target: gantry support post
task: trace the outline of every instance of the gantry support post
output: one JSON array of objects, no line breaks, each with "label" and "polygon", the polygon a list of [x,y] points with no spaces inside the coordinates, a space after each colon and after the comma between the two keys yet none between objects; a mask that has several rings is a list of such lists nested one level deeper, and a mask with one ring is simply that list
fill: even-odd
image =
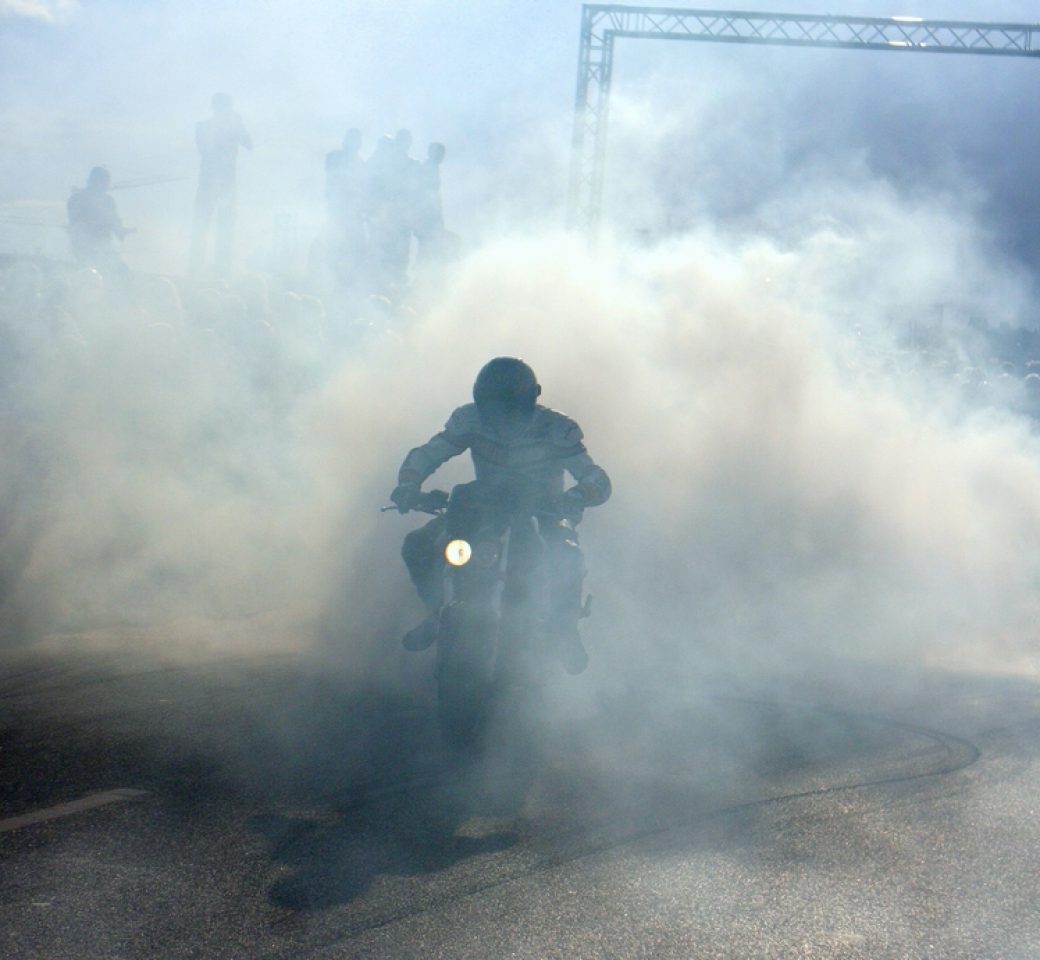
[{"label": "gantry support post", "polygon": [[586,4],[583,9],[572,149],[568,218],[568,225],[594,236],[601,208],[605,166],[607,126],[613,61],[614,34],[597,28],[597,9]]}]

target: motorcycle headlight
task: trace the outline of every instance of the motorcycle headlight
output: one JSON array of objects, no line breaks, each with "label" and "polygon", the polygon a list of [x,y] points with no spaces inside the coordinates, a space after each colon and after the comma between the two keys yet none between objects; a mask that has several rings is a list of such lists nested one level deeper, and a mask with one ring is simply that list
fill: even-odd
[{"label": "motorcycle headlight", "polygon": [[448,564],[457,567],[465,566],[470,560],[472,556],[472,547],[466,540],[457,539],[449,542],[445,548],[444,555]]}]

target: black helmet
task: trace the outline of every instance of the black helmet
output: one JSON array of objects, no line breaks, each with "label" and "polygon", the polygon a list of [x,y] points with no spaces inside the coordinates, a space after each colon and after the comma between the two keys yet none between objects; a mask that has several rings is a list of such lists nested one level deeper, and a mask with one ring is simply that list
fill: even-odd
[{"label": "black helmet", "polygon": [[488,362],[478,373],[473,389],[473,399],[483,414],[495,410],[507,411],[515,415],[533,413],[536,401],[541,392],[541,388],[531,367],[520,359],[511,357],[498,357]]}]

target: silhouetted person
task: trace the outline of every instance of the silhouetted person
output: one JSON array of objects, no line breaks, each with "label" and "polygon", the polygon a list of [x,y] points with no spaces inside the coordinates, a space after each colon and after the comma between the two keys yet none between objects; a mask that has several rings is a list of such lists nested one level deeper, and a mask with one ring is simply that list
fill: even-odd
[{"label": "silhouetted person", "polygon": [[426,161],[419,167],[414,230],[419,243],[418,258],[423,259],[436,258],[440,250],[442,238],[444,234],[444,222],[441,192],[440,168],[446,154],[446,149],[443,144],[433,142],[428,145]]},{"label": "silhouetted person", "polygon": [[413,136],[403,128],[392,138],[382,137],[369,161],[369,239],[379,293],[390,293],[406,286],[417,195],[420,163],[409,155]]},{"label": "silhouetted person", "polygon": [[345,135],[341,150],[328,153],[325,160],[326,182],[326,200],[329,224],[330,258],[333,271],[341,283],[347,283],[362,269],[366,256],[366,198],[367,184],[365,162],[360,155],[362,136],[359,130],[353,128]]},{"label": "silhouetted person", "polygon": [[74,190],[67,202],[68,229],[71,249],[77,261],[105,272],[126,272],[126,267],[114,246],[113,239],[121,240],[130,232],[122,223],[109,190],[111,179],[108,169],[99,166],[91,169],[85,188]]},{"label": "silhouetted person", "polygon": [[380,210],[386,203],[386,196],[392,190],[394,141],[392,137],[384,134],[378,138],[366,163],[366,215],[370,220],[379,216]]},{"label": "silhouetted person", "polygon": [[206,251],[210,222],[216,216],[216,229],[213,265],[218,274],[230,273],[234,229],[236,164],[239,148],[252,149],[252,139],[246,131],[239,115],[233,110],[231,96],[219,92],[212,99],[213,116],[196,124],[196,141],[200,155],[200,168],[191,251],[191,267],[193,271],[201,270],[206,259]]}]

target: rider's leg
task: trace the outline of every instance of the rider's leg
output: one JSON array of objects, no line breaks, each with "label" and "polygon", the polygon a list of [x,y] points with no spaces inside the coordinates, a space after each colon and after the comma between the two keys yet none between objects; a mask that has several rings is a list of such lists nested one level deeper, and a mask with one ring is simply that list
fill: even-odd
[{"label": "rider's leg", "polygon": [[549,607],[549,631],[556,643],[556,653],[568,673],[577,674],[583,672],[589,660],[578,631],[578,622],[582,614],[582,591],[586,568],[575,529],[567,524],[555,524],[542,531],[546,546],[550,574]]},{"label": "rider's leg", "polygon": [[434,600],[439,607],[441,588],[440,576],[443,542],[450,518],[452,528],[465,533],[471,518],[478,516],[482,503],[479,497],[479,488],[477,483],[457,484],[452,492],[447,514],[435,517],[424,525],[407,534],[402,545],[402,555],[412,580],[427,606]]},{"label": "rider's leg", "polygon": [[410,532],[405,538],[402,547],[402,555],[412,581],[428,613],[424,621],[407,632],[402,641],[405,648],[414,651],[425,649],[432,645],[436,638],[436,615],[443,600],[442,566],[440,562],[442,536],[444,528],[444,518],[437,517],[422,527]]},{"label": "rider's leg", "polygon": [[407,534],[402,545],[402,557],[421,600],[430,612],[436,611],[441,604],[442,594],[441,567],[440,563],[441,549],[440,541],[444,530],[444,520],[438,516],[423,526]]}]

